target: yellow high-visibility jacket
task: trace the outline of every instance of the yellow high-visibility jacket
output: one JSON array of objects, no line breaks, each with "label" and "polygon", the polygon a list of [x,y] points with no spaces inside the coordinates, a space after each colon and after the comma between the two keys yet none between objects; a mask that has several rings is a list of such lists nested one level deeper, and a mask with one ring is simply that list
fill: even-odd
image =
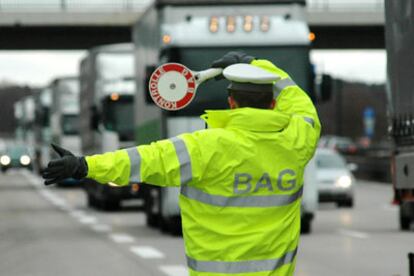
[{"label": "yellow high-visibility jacket", "polygon": [[188,267],[191,275],[204,276],[232,275],[237,276],[292,275],[294,271],[300,232],[300,212],[304,170],[307,163],[313,156],[319,137],[321,128],[316,110],[308,96],[291,80],[287,74],[266,60],[256,60],[251,63],[283,77],[274,84],[277,91],[276,106],[274,110],[268,110],[249,108],[241,108],[230,110],[211,110],[201,117],[209,124],[209,129],[183,134],[173,138],[119,151],[86,157],[88,168],[88,177],[103,183],[113,182],[125,186],[130,182],[141,182],[161,186],[181,186],[181,192],[179,198]]}]

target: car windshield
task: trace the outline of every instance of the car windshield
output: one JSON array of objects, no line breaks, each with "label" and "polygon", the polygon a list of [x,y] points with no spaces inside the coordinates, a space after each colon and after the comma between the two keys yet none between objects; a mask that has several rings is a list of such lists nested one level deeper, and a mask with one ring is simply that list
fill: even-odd
[{"label": "car windshield", "polygon": [[341,169],[346,168],[346,163],[342,157],[336,154],[332,154],[322,153],[323,154],[318,154],[316,155],[317,167],[327,169],[332,168]]},{"label": "car windshield", "polygon": [[21,145],[13,145],[15,146],[11,146],[8,148],[8,152],[11,157],[18,157],[24,154],[27,154],[27,148],[25,146]]},{"label": "car windshield", "polygon": [[347,146],[351,144],[352,144],[352,140],[348,138],[340,138],[336,140],[336,144],[339,146]]}]

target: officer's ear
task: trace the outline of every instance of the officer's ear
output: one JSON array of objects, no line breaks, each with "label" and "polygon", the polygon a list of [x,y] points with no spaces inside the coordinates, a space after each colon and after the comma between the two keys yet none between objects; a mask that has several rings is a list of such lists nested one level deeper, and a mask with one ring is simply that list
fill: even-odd
[{"label": "officer's ear", "polygon": [[237,102],[236,102],[234,98],[230,95],[229,97],[228,95],[228,102],[230,109],[234,109],[238,108]]}]

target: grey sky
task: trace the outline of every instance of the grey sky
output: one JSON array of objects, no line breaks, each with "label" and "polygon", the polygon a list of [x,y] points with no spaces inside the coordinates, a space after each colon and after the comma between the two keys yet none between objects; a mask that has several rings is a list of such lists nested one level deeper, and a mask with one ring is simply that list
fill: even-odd
[{"label": "grey sky", "polygon": [[[78,73],[80,59],[85,55],[85,51],[0,51],[0,81],[14,82],[19,84],[35,86],[45,86],[54,78],[58,76],[79,74]],[[316,50],[311,52],[311,58],[316,67],[317,72],[329,73],[336,77],[347,80],[374,83],[384,83],[386,73],[386,55],[384,50],[350,50],[346,51],[328,50]]]}]

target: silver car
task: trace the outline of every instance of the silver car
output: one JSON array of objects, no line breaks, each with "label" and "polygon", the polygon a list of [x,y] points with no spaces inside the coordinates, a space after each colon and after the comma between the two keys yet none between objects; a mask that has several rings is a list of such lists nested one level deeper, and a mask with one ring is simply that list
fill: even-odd
[{"label": "silver car", "polygon": [[330,149],[319,148],[316,152],[315,159],[316,157],[317,174],[318,186],[319,202],[336,202],[339,207],[352,207],[354,203],[354,193],[355,179],[351,171],[357,168],[355,164],[347,164],[343,157],[335,151]]}]

